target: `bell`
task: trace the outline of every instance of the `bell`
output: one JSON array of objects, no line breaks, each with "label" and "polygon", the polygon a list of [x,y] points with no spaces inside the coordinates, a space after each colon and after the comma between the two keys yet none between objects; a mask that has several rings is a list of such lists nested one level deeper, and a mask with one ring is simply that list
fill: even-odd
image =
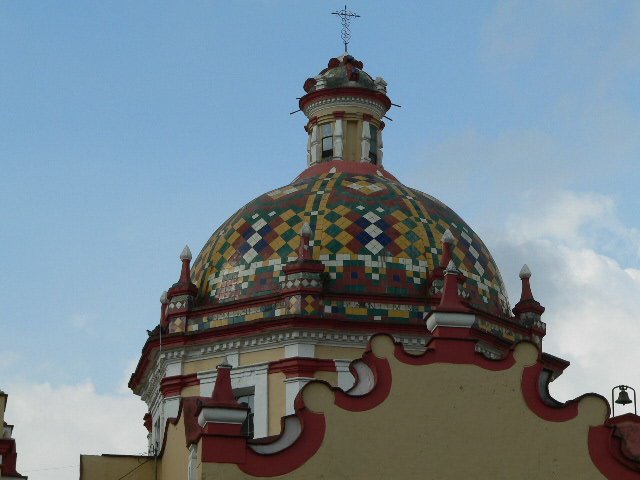
[{"label": "bell", "polygon": [[616,404],[625,405],[632,403],[632,402],[627,391],[621,389],[619,393],[619,395],[616,401],[615,402]]}]

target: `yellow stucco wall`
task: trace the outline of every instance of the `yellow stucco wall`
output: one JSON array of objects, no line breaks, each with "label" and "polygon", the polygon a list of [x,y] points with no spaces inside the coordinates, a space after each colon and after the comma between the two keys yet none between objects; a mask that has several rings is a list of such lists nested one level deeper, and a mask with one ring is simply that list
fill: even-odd
[{"label": "yellow stucco wall", "polygon": [[125,475],[127,480],[154,480],[155,476],[155,464],[153,458],[132,456],[108,455],[99,456],[97,455],[81,455],[80,460],[80,480],[112,480],[121,478]]},{"label": "yellow stucco wall", "polygon": [[282,347],[276,348],[263,350],[252,352],[246,352],[240,353],[239,358],[239,362],[240,366],[250,365],[267,362],[275,361],[284,358],[284,348]]},{"label": "yellow stucco wall", "polygon": [[359,358],[364,354],[364,348],[346,347],[329,346],[317,345],[315,349],[316,358],[333,359],[351,359],[351,360]]},{"label": "yellow stucco wall", "polygon": [[285,415],[286,409],[286,394],[284,381],[285,376],[282,372],[268,374],[268,400],[269,416],[268,435],[276,435],[280,433],[281,429],[281,418]]},{"label": "yellow stucco wall", "polygon": [[186,444],[183,416],[181,415],[177,425],[171,423],[167,426],[165,447],[161,461],[161,479],[165,480],[182,479],[187,477],[189,453]]},{"label": "yellow stucco wall", "polygon": [[202,372],[203,371],[207,371],[215,369],[226,357],[222,356],[220,357],[201,360],[188,361],[183,364],[182,369],[182,374],[184,375]]},{"label": "yellow stucco wall", "polygon": [[338,386],[338,376],[337,372],[335,372],[319,371],[315,373],[315,378],[318,380],[327,381],[330,385],[334,386]]},{"label": "yellow stucco wall", "polygon": [[[391,355],[392,345],[388,337],[378,337],[373,344],[377,356],[389,358],[393,377],[391,394],[383,403],[368,411],[355,413],[343,410],[334,405],[332,392],[323,384],[311,383],[304,391],[305,404],[313,411],[324,412],[326,420],[326,435],[319,451],[297,470],[278,478],[305,480],[318,479],[429,479],[448,480],[471,479],[517,479],[521,480],[574,479],[587,480],[604,478],[590,460],[587,442],[588,426],[601,424],[607,416],[607,403],[599,397],[587,396],[579,402],[577,418],[563,422],[549,422],[540,418],[526,405],[521,388],[522,368],[535,362],[538,351],[530,344],[520,344],[515,352],[516,364],[505,371],[488,371],[474,365],[436,364],[421,366],[411,366],[400,362]],[[232,464],[203,464],[203,479],[224,478],[228,480],[251,478]]]}]

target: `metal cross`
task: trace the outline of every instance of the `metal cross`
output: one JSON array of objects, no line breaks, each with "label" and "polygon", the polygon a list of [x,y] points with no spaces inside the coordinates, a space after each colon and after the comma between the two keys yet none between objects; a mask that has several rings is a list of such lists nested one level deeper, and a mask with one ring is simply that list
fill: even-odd
[{"label": "metal cross", "polygon": [[348,10],[346,4],[344,8],[345,9],[331,13],[340,17],[342,25],[341,35],[344,45],[345,49],[345,53],[347,53],[347,46],[350,40],[351,34],[350,29],[350,25],[351,18],[359,18],[360,16],[355,13]]}]

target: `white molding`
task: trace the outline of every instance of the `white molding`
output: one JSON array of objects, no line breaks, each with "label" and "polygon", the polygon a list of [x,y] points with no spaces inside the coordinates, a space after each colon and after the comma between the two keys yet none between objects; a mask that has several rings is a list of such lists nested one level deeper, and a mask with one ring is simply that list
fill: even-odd
[{"label": "white molding", "polygon": [[370,134],[370,122],[366,121],[362,122],[361,148],[361,155],[360,162],[369,162],[370,142],[371,137]]},{"label": "white molding", "polygon": [[386,114],[387,108],[381,103],[368,98],[356,96],[341,95],[335,97],[319,99],[309,104],[304,108],[303,113],[309,118],[316,116],[320,116],[322,110],[356,106],[368,110],[375,118],[380,119]]},{"label": "white molding", "polygon": [[294,406],[296,397],[299,392],[306,384],[315,379],[312,377],[295,377],[293,378],[285,378],[284,382],[285,384],[286,399],[285,404],[285,415],[290,415],[296,412]]},{"label": "white molding", "polygon": [[284,346],[285,353],[284,358],[302,357],[315,357],[315,345],[312,343],[297,343],[288,344]]},{"label": "white molding", "polygon": [[198,417],[198,422],[201,427],[203,427],[208,423],[242,424],[247,416],[247,411],[243,409],[238,409],[219,407],[203,407]]},{"label": "white molding", "polygon": [[370,392],[373,388],[375,384],[375,377],[372,371],[364,361],[361,360],[354,362],[353,366],[357,374],[357,383],[348,391],[349,395],[356,396],[364,395]]},{"label": "white molding", "polygon": [[333,142],[333,158],[341,160],[343,159],[343,120],[339,118],[334,121]]},{"label": "white molding", "polygon": [[439,326],[461,328],[470,328],[475,323],[476,319],[475,315],[471,314],[463,313],[437,312],[431,312],[431,315],[427,318],[426,323],[427,328],[431,331],[435,330],[435,328]]},{"label": "white molding", "polygon": [[343,391],[347,391],[355,385],[355,379],[349,368],[351,360],[334,359],[336,369],[338,376],[338,387],[342,389]]},{"label": "white molding", "polygon": [[249,447],[257,453],[266,455],[276,453],[285,449],[292,445],[302,432],[301,422],[297,416],[289,416],[284,418],[284,427],[282,433],[274,442],[266,444],[249,444]]}]

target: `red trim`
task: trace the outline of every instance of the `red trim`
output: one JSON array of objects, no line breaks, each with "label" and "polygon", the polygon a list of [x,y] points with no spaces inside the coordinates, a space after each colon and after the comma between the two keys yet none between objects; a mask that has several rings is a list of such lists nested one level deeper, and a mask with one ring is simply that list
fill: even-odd
[{"label": "red trim", "polygon": [[200,381],[195,373],[194,374],[180,375],[166,377],[161,380],[160,387],[160,391],[165,398],[167,397],[180,396],[182,389],[188,386],[199,385]]},{"label": "red trim", "polygon": [[336,372],[335,362],[332,360],[304,357],[296,357],[292,358],[287,358],[269,363],[269,373],[276,373],[280,372],[284,374],[286,378],[296,378],[294,377],[310,378],[314,377],[315,372],[319,371]]},{"label": "red trim", "polygon": [[326,424],[323,414],[314,413],[303,407],[296,412],[301,423],[302,431],[297,440],[289,447],[273,455],[261,455],[249,448],[246,449],[246,461],[238,466],[242,471],[250,475],[261,477],[272,477],[286,474],[300,467],[312,457],[320,447],[325,436]]},{"label": "red trim", "polygon": [[[623,452],[622,439],[616,435],[616,423],[620,417],[616,417],[606,421],[604,425],[589,428],[588,441],[589,454],[594,464],[607,479],[624,480],[636,480],[640,479],[640,462],[634,461],[628,458]],[[635,417],[634,422],[640,422],[640,418],[634,415],[629,416]]]},{"label": "red trim", "polygon": [[[288,275],[301,272],[317,273],[321,273],[325,270],[325,266],[322,262],[308,259],[303,261],[290,263],[286,264],[283,268],[283,272]],[[290,290],[302,290],[303,288],[296,287]]]},{"label": "red trim", "polygon": [[[386,400],[390,392],[392,384],[392,378],[391,369],[389,363],[386,359],[381,359],[375,356],[370,350],[363,355],[362,359],[371,370],[374,376],[374,386],[367,394],[360,396],[349,395],[340,389],[334,388],[335,396],[335,404],[341,408],[351,411],[358,412],[369,410],[375,408]],[[356,370],[351,368],[352,373],[358,383],[358,378]]]},{"label": "red trim", "polygon": [[11,438],[2,438],[0,441],[0,454],[2,457],[2,461],[0,464],[0,476],[7,477],[20,477],[20,474],[16,470],[17,455],[15,439]]},{"label": "red trim", "polygon": [[[442,337],[434,337],[429,343],[425,352],[418,355],[413,355],[406,352],[401,345],[396,345],[395,353],[395,357],[403,363],[411,365],[426,365],[436,363],[463,364],[473,364],[487,370],[497,371],[504,370],[511,368],[515,362],[512,351],[508,351],[503,359],[499,360],[490,360],[480,353],[475,351],[475,346],[479,340],[470,336],[466,338]],[[468,329],[457,328],[450,330],[470,332]]]},{"label": "red trim", "polygon": [[345,96],[367,98],[379,102],[388,111],[391,107],[391,101],[385,94],[367,89],[355,87],[340,87],[338,88],[330,88],[318,90],[305,95],[299,100],[299,109],[304,110],[309,103],[326,98],[333,98]]}]

